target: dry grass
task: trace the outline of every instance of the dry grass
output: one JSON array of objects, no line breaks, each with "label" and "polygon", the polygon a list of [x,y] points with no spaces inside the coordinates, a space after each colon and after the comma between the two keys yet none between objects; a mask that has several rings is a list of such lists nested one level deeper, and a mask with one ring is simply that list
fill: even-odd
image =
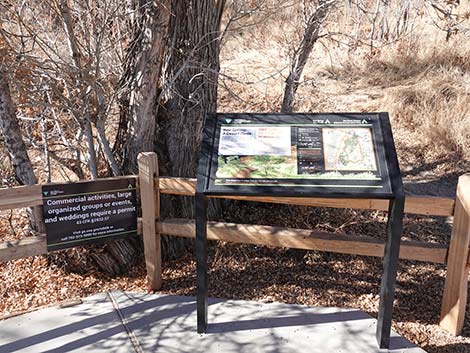
[{"label": "dry grass", "polygon": [[[295,111],[369,111],[374,110],[389,111],[394,119],[395,126],[419,140],[423,146],[432,147],[435,151],[457,154],[470,161],[470,133],[467,127],[470,123],[470,39],[461,33],[453,36],[449,42],[445,42],[445,33],[437,29],[428,17],[424,16],[416,20],[414,32],[380,49],[362,47],[352,50],[350,38],[342,36],[326,38],[317,44],[304,72],[303,81],[297,95]],[[294,3],[285,2],[273,17],[272,10],[253,14],[237,24],[237,31],[229,34],[222,49],[222,76],[219,107],[220,111],[278,111],[282,97],[284,80],[288,72],[290,50],[300,38],[302,13]],[[343,9],[340,15],[336,14],[328,25],[329,30],[347,32],[350,20],[345,15],[347,11]],[[460,7],[460,14],[468,13],[470,5],[463,3]],[[363,23],[362,33],[366,36],[370,29]]]},{"label": "dry grass", "polygon": [[340,71],[341,76],[356,79],[364,89],[381,91],[383,95],[381,99],[368,105],[372,108],[389,111],[393,117],[396,125],[406,129],[425,145],[470,159],[470,132],[468,128],[470,124],[470,45],[460,36],[449,42],[436,43],[426,46],[424,40],[419,42],[405,42],[371,56],[364,57],[361,62],[357,62],[353,65],[349,64]]}]

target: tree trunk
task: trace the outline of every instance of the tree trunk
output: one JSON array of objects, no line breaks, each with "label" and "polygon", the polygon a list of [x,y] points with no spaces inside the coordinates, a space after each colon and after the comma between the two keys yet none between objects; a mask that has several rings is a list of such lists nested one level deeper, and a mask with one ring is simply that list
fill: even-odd
[{"label": "tree trunk", "polygon": [[113,155],[108,139],[107,139],[103,120],[98,120],[95,126],[96,128],[98,139],[101,145],[103,153],[105,157],[112,172],[112,176],[117,176],[121,175],[121,171]]},{"label": "tree trunk", "polygon": [[156,2],[152,0],[139,0],[133,10],[138,14],[133,22],[134,38],[130,44],[127,52],[123,76],[120,83],[123,89],[120,99],[122,108],[121,117],[120,129],[118,133],[117,140],[125,139],[125,141],[117,141],[117,145],[121,145],[124,151],[122,167],[125,173],[137,173],[137,157],[140,152],[154,151],[156,128],[156,116],[158,108],[159,82],[161,74],[162,62],[170,14],[170,0]]},{"label": "tree trunk", "polygon": [[[207,112],[216,112],[217,102],[217,84],[219,68],[220,34],[220,20],[226,1],[204,0],[196,1],[186,0],[173,0],[172,2],[168,41],[163,74],[162,96],[164,103],[158,114],[157,149],[162,152],[160,158],[161,172],[172,176],[189,177],[195,177],[203,128]],[[193,198],[173,198],[167,197],[161,199],[165,206],[162,210],[162,216],[182,217],[193,218]],[[191,243],[187,239],[164,239],[164,252],[167,256],[176,257],[186,247]],[[218,211],[214,202],[210,210],[212,215]]]},{"label": "tree trunk", "polygon": [[[68,0],[60,0],[59,6],[59,10],[62,17],[63,27],[65,32],[71,58],[76,70],[76,74],[80,83],[80,94],[82,98],[88,101],[86,90],[86,82],[84,79],[82,63],[82,55],[74,30],[72,15],[69,7]],[[87,159],[91,178],[94,179],[98,178],[98,168],[96,158],[96,151],[95,151],[93,134],[87,104],[85,104],[85,110],[83,120],[81,124],[85,132],[85,139],[87,146]]]},{"label": "tree trunk", "polygon": [[293,111],[295,95],[299,86],[302,73],[313,48],[319,37],[320,30],[323,23],[326,19],[330,11],[336,0],[320,0],[317,7],[307,21],[302,40],[298,47],[294,51],[290,71],[286,80],[286,84],[284,92],[284,96],[281,108],[281,112],[285,113],[289,113]]},{"label": "tree trunk", "polygon": [[[136,173],[137,154],[144,151],[158,151],[160,174],[176,176],[195,176],[200,141],[205,114],[216,110],[217,88],[217,79],[219,67],[219,36],[220,18],[226,1],[205,0],[196,2],[191,0],[167,0],[156,5],[152,0],[139,0],[138,14],[133,23],[135,34],[126,56],[125,70],[121,83],[123,93],[120,97],[121,117],[114,150],[121,154],[123,170],[128,173]],[[192,203],[188,200],[181,202],[181,198],[162,197],[163,216],[179,216],[192,217]],[[189,244],[187,240],[179,238],[171,239],[163,238],[163,254],[168,257],[174,257]]]},{"label": "tree trunk", "polygon": [[195,4],[192,0],[173,0],[172,5],[172,15],[170,24],[168,49],[165,62],[163,93],[165,104],[159,115],[159,129],[158,142],[163,143],[166,150],[168,169],[172,176],[191,177],[195,176],[204,122],[207,112],[216,112],[217,100],[217,83],[219,67],[219,32],[221,9],[224,3],[211,0],[199,1]]},{"label": "tree trunk", "polygon": [[91,124],[88,118],[86,116],[83,121],[83,125],[85,133],[85,139],[87,146],[87,158],[90,175],[92,179],[98,179],[98,169],[96,159],[96,154]]},{"label": "tree trunk", "polygon": [[[6,73],[0,70],[0,131],[3,136],[4,141],[10,157],[16,179],[22,185],[33,185],[37,182],[22,136],[20,127],[16,115],[15,107],[11,97],[8,79]],[[38,233],[44,233],[45,229],[43,220],[42,207],[34,207],[28,212],[30,215],[30,223],[33,230]]]},{"label": "tree trunk", "polygon": [[[120,156],[122,173],[127,174],[137,174],[137,155],[143,151],[154,151],[158,94],[158,83],[160,78],[164,46],[164,39],[167,30],[170,13],[170,1],[137,0],[129,2],[129,13],[133,14],[131,18],[131,26],[133,30],[133,40],[129,43],[124,64],[123,75],[120,81],[121,91],[119,99],[120,109],[120,121],[113,152]],[[142,243],[140,239],[132,239],[112,242],[89,253],[86,259],[91,260],[91,264],[112,275],[120,274],[142,257]],[[99,137],[106,154],[112,153],[106,143],[104,129],[98,120],[96,126]],[[120,174],[117,165],[110,164],[114,174]],[[110,157],[107,161],[113,161]]]}]

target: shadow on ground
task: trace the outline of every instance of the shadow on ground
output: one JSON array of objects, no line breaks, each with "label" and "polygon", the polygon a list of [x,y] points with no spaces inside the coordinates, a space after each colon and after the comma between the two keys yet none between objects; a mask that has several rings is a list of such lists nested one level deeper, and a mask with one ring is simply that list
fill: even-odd
[{"label": "shadow on ground", "polygon": [[[340,310],[333,308],[315,308],[304,306],[275,303],[267,304],[245,301],[209,300],[209,325],[206,334],[198,334],[196,330],[195,299],[189,297],[135,293],[111,292],[86,298],[83,305],[65,309],[51,308],[10,319],[0,323],[0,351],[5,352],[45,352],[49,353],[73,351],[114,352],[127,352],[131,351],[177,353],[190,352],[226,352],[241,353],[264,352],[278,353],[291,352],[325,352],[356,351],[374,353],[378,352],[375,336],[375,321],[368,315],[358,310]],[[390,348],[402,352],[422,352],[400,336],[392,336]]]}]

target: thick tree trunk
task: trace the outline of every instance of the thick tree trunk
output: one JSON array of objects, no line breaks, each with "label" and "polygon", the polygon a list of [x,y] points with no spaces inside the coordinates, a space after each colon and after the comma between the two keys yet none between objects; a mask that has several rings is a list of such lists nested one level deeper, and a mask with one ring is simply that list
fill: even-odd
[{"label": "thick tree trunk", "polygon": [[293,111],[295,96],[300,83],[300,79],[305,66],[314,46],[318,39],[321,27],[328,15],[331,8],[337,0],[320,0],[317,7],[309,18],[306,24],[302,40],[299,46],[295,50],[293,54],[291,66],[289,74],[287,78],[284,92],[284,96],[281,108],[281,112],[285,113],[289,113]]},{"label": "thick tree trunk", "polygon": [[[152,0],[138,0],[130,2],[129,12],[134,14],[131,19],[133,31],[133,39],[129,45],[126,55],[123,75],[120,82],[121,90],[119,101],[121,111],[120,121],[113,152],[120,155],[121,167],[124,174],[137,174],[137,157],[140,152],[147,151],[155,151],[156,114],[158,105],[158,83],[160,78],[164,48],[170,13],[170,2],[165,0],[157,2]],[[142,257],[143,250],[141,239],[137,240],[123,240],[107,244],[105,249],[100,253],[92,252],[89,257],[96,266],[111,274],[119,274]],[[97,124],[98,134],[104,133]]]},{"label": "thick tree trunk", "polygon": [[[164,63],[162,86],[163,107],[158,113],[157,150],[162,151],[160,158],[161,172],[172,176],[195,177],[203,128],[207,112],[216,112],[217,102],[217,83],[219,68],[220,26],[220,19],[226,1],[204,0],[199,1],[183,0],[173,0],[172,4],[167,49]],[[162,216],[183,217],[193,218],[193,198],[161,198],[165,206],[162,210]],[[164,253],[172,257],[178,256],[184,248],[192,243],[185,239],[164,239]],[[212,215],[217,212],[217,205],[213,203],[210,210]]]},{"label": "thick tree trunk", "polygon": [[[9,154],[14,171],[15,176],[18,182],[23,185],[32,185],[36,184],[36,179],[22,136],[20,127],[17,120],[16,110],[13,102],[11,96],[8,79],[5,73],[0,70],[0,132],[3,136],[4,142]],[[30,221],[32,228],[35,232],[41,233],[45,232],[41,207],[35,207],[30,210]]]},{"label": "thick tree trunk", "polygon": [[169,173],[174,176],[194,177],[198,159],[199,149],[205,117],[208,112],[215,112],[217,104],[217,83],[219,67],[219,28],[222,3],[211,0],[207,0],[195,2],[188,0],[173,0],[172,5],[172,15],[170,25],[169,41],[165,65],[163,85],[163,93],[165,101],[164,108],[159,117],[159,142],[165,145]]},{"label": "thick tree trunk", "polygon": [[137,173],[137,157],[140,152],[153,151],[155,147],[156,121],[156,116],[158,108],[159,82],[161,72],[164,49],[170,15],[170,1],[139,0],[136,4],[137,8],[133,9],[137,15],[133,23],[134,31],[134,40],[130,43],[126,58],[124,73],[120,84],[124,88],[120,98],[121,104],[126,111],[121,113],[121,120],[120,129],[126,129],[118,133],[118,139],[125,139],[125,141],[118,141],[117,144],[123,146],[124,153],[123,158],[123,168],[125,173]]},{"label": "thick tree trunk", "polygon": [[[138,15],[134,21],[135,34],[126,56],[125,73],[120,83],[124,88],[120,98],[121,112],[121,121],[114,150],[122,152],[122,164],[125,172],[133,174],[136,170],[136,156],[143,151],[157,151],[159,158],[159,167],[162,175],[183,176],[195,176],[200,141],[205,114],[216,110],[217,90],[217,79],[219,67],[219,37],[220,18],[226,1],[205,0],[201,1],[183,0],[169,0],[162,2],[157,6],[150,0],[139,0]],[[181,216],[192,217],[192,202],[163,197],[163,216]],[[175,257],[189,242],[180,238],[171,239],[163,238],[163,252],[165,256]]]}]

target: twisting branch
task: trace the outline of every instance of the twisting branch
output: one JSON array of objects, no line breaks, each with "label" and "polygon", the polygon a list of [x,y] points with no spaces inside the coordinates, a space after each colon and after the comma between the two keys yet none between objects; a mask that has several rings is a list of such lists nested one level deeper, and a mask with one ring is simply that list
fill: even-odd
[{"label": "twisting branch", "polygon": [[321,27],[325,20],[326,20],[331,9],[335,4],[337,0],[319,0],[318,4],[309,17],[306,23],[301,43],[294,49],[293,56],[291,60],[291,66],[289,74],[287,78],[284,92],[284,96],[281,108],[281,112],[288,113],[292,112],[294,103],[295,95],[299,86],[302,73],[312,50],[319,37]]}]

